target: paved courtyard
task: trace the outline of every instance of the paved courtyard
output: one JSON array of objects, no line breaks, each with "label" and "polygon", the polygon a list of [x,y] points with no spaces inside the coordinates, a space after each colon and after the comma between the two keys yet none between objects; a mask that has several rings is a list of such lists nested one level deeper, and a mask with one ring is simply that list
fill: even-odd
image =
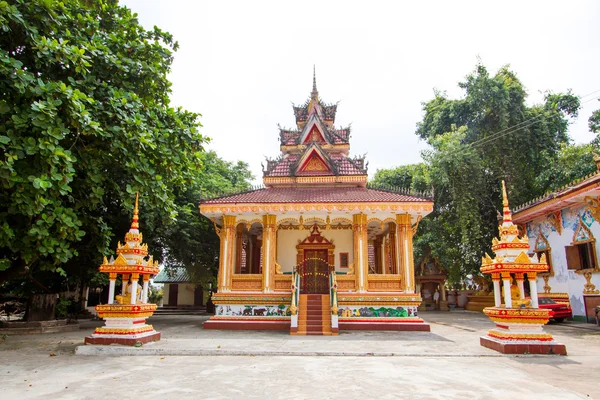
[{"label": "paved courtyard", "polygon": [[101,352],[89,346],[82,347],[83,337],[92,332],[98,321],[82,322],[80,331],[61,334],[10,336],[0,347],[0,399],[117,399],[132,398],[159,399],[237,398],[270,399],[404,398],[411,399],[492,399],[532,398],[558,399],[600,398],[600,329],[592,324],[570,323],[548,325],[547,330],[568,347],[569,356],[505,356],[480,346],[479,339],[493,324],[482,314],[467,312],[428,312],[421,315],[431,326],[431,333],[407,332],[341,332],[338,337],[296,337],[283,332],[252,332],[203,330],[201,326],[206,316],[159,316],[150,321],[163,335],[163,341],[138,348],[125,348],[126,352],[137,356],[121,355],[119,346],[103,347]]}]

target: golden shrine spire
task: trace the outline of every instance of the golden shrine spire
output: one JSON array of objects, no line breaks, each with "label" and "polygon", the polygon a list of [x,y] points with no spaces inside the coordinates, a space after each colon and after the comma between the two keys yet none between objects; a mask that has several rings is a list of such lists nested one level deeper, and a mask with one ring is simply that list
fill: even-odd
[{"label": "golden shrine spire", "polygon": [[318,92],[316,84],[316,68],[314,64],[313,67],[313,86],[311,94],[311,99],[318,102]]},{"label": "golden shrine spire", "polygon": [[138,214],[139,212],[138,206],[139,202],[139,192],[136,192],[136,197],[132,222],[131,226],[131,230],[139,230],[139,222],[138,224],[139,216]]},{"label": "golden shrine spire", "polygon": [[506,223],[511,223],[512,221],[512,215],[509,206],[508,198],[506,188],[505,182],[506,181],[502,180],[502,184],[503,204],[503,222]]}]

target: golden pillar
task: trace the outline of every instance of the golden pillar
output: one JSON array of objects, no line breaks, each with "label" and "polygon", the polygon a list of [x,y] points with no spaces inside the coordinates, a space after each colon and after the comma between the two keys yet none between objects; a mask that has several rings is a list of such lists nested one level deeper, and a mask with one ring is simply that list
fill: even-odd
[{"label": "golden pillar", "polygon": [[405,293],[415,293],[414,272],[414,266],[412,242],[412,238],[413,234],[410,214],[406,213],[406,214],[396,214],[397,230],[397,241],[399,250],[398,255],[399,260],[398,264],[402,279],[403,288]]},{"label": "golden pillar", "polygon": [[263,269],[262,267],[263,279],[262,285],[263,289],[263,292],[273,292],[274,288],[274,276],[276,259],[277,237],[277,232],[276,215],[263,215],[263,238],[261,252],[262,250]]},{"label": "golden pillar", "polygon": [[[398,253],[396,235],[396,229],[394,223],[394,229],[389,229],[389,248],[390,256],[389,254],[390,264],[390,274],[399,274],[400,272],[398,261]],[[386,266],[388,264],[386,259]],[[392,228],[391,224],[389,228]]]},{"label": "golden pillar", "polygon": [[367,214],[353,214],[353,221],[354,245],[353,249],[356,280],[356,287],[358,292],[366,292],[368,287],[368,246],[367,223]]},{"label": "golden pillar", "polygon": [[235,216],[223,215],[223,228],[216,230],[220,238],[220,254],[218,280],[218,292],[224,292],[231,291],[231,286],[234,260],[235,230],[236,218]]}]

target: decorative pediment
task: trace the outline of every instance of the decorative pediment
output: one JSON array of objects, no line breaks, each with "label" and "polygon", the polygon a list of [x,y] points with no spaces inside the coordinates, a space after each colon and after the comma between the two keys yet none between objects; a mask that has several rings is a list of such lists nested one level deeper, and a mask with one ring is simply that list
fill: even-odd
[{"label": "decorative pediment", "polygon": [[527,254],[523,251],[515,258],[514,263],[523,264],[527,264],[531,263],[531,261]]},{"label": "decorative pediment", "polygon": [[544,251],[551,250],[550,246],[548,241],[542,233],[540,232],[536,240],[534,248],[535,251]]},{"label": "decorative pediment", "polygon": [[318,147],[313,147],[312,149],[308,150],[304,156],[299,160],[296,175],[333,175],[333,172],[329,164],[326,160],[326,156],[320,151],[319,151]]},{"label": "decorative pediment", "polygon": [[128,263],[124,256],[121,254],[120,253],[116,259],[115,258],[114,265],[127,265]]},{"label": "decorative pediment", "polygon": [[311,234],[297,245],[297,248],[303,247],[305,245],[320,245],[323,247],[333,246],[334,247],[333,243],[322,236],[317,224],[314,224],[311,230]]},{"label": "decorative pediment", "polygon": [[300,143],[305,145],[312,142],[323,143],[331,144],[328,138],[327,128],[317,115],[312,115],[307,123],[304,127],[300,136]]},{"label": "decorative pediment", "polygon": [[579,222],[574,232],[572,241],[572,245],[580,243],[585,243],[590,242],[595,240],[594,236],[590,230],[580,217]]},{"label": "decorative pediment", "polygon": [[548,221],[557,232],[559,235],[562,234],[562,218],[561,213],[560,211],[556,211],[552,213],[547,215],[547,219]]}]

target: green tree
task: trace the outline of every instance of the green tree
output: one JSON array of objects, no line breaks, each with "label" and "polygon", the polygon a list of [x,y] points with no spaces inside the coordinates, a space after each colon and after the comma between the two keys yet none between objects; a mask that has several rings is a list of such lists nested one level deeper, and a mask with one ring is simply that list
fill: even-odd
[{"label": "green tree", "polygon": [[553,186],[550,181],[566,174],[550,175],[549,166],[558,166],[562,159],[568,158],[569,146],[568,126],[571,118],[576,117],[580,106],[579,99],[569,92],[565,94],[546,93],[543,103],[530,106],[525,103],[528,94],[515,74],[505,65],[493,76],[480,64],[458,85],[465,91],[461,99],[449,99],[446,94],[436,91],[433,99],[423,104],[424,118],[417,125],[416,134],[431,145],[431,149],[423,153],[425,164],[419,172],[413,165],[376,173],[376,179],[404,187],[427,177],[434,189],[434,212],[422,222],[415,240],[415,256],[418,260],[426,246],[431,247],[432,253],[449,271],[451,282],[456,283],[470,273],[478,273],[481,257],[484,252],[489,252],[492,238],[497,232],[498,217],[501,206],[500,181],[506,180],[509,190],[510,201],[513,207],[540,195]]},{"label": "green tree", "polygon": [[596,144],[573,144],[571,145],[563,144],[556,155],[553,162],[548,164],[546,169],[542,170],[537,178],[537,185],[541,188],[543,192],[554,191],[578,179],[598,171],[594,158],[594,152],[598,151]]},{"label": "green tree", "polygon": [[114,0],[65,1],[61,2],[15,0],[10,2],[0,1],[0,145],[2,152],[0,168],[0,283],[17,276],[31,276],[38,271],[64,272],[64,268],[96,268],[103,254],[109,253],[113,232],[120,236],[125,231],[118,224],[129,224],[135,192],[140,192],[142,216],[151,227],[170,223],[178,212],[176,189],[193,184],[203,163],[203,146],[208,140],[198,133],[198,114],[171,107],[169,99],[171,85],[167,78],[178,45],[169,34],[157,28],[145,30],[138,22],[135,14]]},{"label": "green tree", "polygon": [[199,215],[198,203],[201,198],[211,198],[227,192],[235,192],[247,190],[253,177],[246,163],[242,162],[232,163],[223,161],[213,151],[202,154],[203,166],[201,174],[192,184],[177,191],[176,202],[179,206],[178,215],[173,224],[162,227],[156,227],[154,234],[155,241],[149,245],[161,249],[165,266],[169,268],[184,266],[187,270],[192,280],[207,288],[209,282],[213,282],[218,270],[218,260],[220,248],[220,240],[214,229],[213,223],[207,218]]},{"label": "green tree", "polygon": [[373,178],[372,183],[377,185],[397,187],[403,190],[414,192],[426,192],[431,190],[431,179],[428,166],[424,163],[419,163],[417,164],[404,165],[391,169],[385,169],[377,170]]}]

